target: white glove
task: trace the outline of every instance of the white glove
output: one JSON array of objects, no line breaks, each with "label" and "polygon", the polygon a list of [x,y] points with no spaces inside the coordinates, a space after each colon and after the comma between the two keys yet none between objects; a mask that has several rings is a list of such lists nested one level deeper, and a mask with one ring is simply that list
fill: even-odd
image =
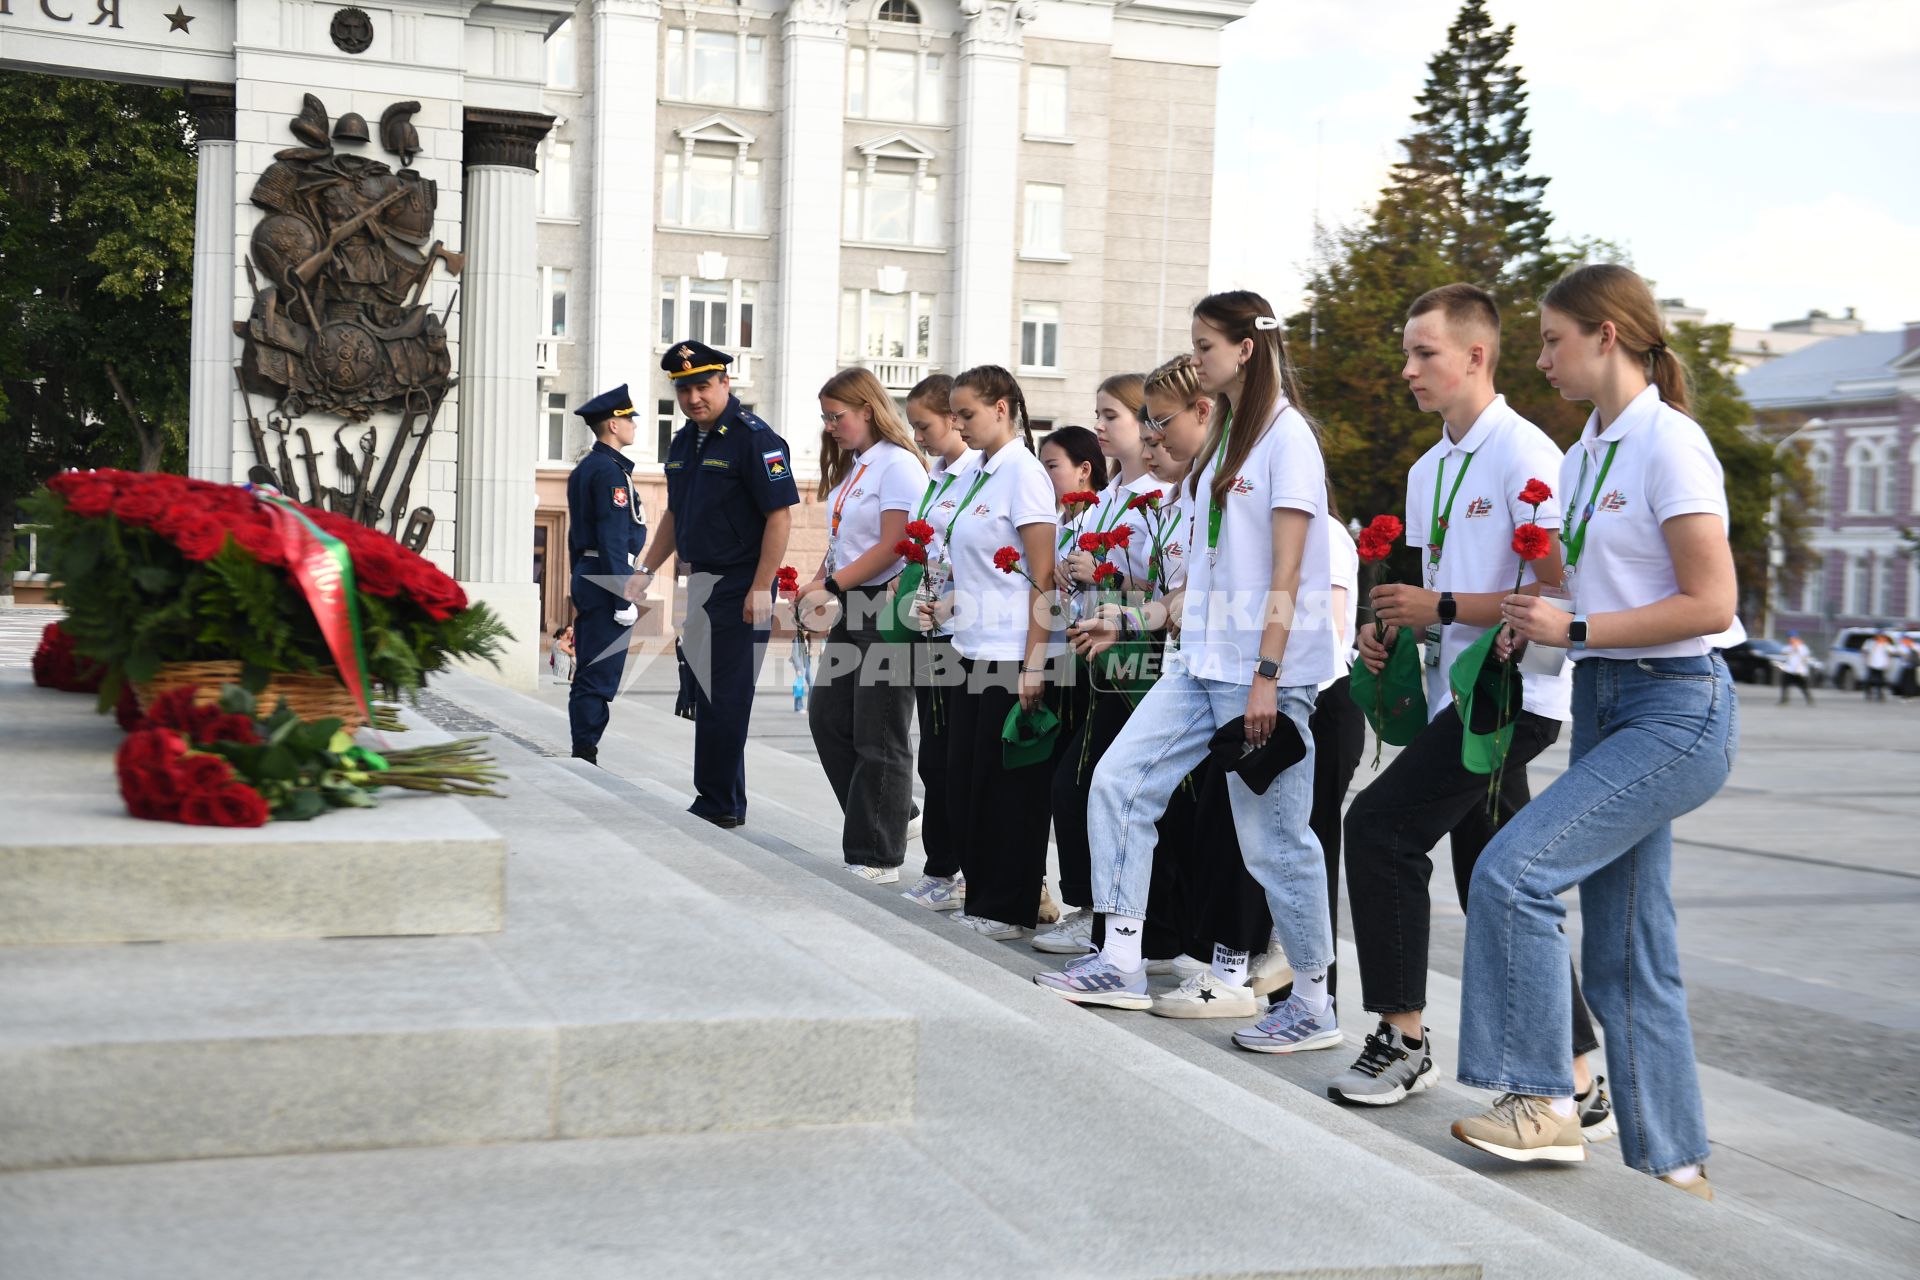
[{"label": "white glove", "polygon": [[627,627],[634,626],[639,615],[637,605],[630,603],[615,612],[613,618],[620,626]]}]

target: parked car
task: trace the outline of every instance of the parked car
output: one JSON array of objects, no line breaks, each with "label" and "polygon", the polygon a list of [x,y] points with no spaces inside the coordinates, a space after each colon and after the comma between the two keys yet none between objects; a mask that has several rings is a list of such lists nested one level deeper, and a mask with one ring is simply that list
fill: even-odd
[{"label": "parked car", "polygon": [[[1825,670],[1828,681],[1838,688],[1844,690],[1860,687],[1865,681],[1865,661],[1861,648],[1875,635],[1886,634],[1891,640],[1903,636],[1915,637],[1920,634],[1891,627],[1848,627],[1838,633],[1829,649]],[[1889,685],[1896,683],[1903,664],[1902,655],[1896,650],[1889,673]]]},{"label": "parked car", "polygon": [[1723,654],[1733,681],[1770,685],[1776,682],[1778,662],[1786,652],[1786,644],[1777,640],[1754,637],[1749,638],[1724,650]]}]

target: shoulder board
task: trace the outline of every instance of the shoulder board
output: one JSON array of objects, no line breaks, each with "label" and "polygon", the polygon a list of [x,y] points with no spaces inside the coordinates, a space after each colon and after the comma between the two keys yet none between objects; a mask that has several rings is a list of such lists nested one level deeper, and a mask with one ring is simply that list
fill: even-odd
[{"label": "shoulder board", "polygon": [[743,410],[739,415],[738,419],[742,425],[755,432],[772,430],[770,425],[753,414]]}]

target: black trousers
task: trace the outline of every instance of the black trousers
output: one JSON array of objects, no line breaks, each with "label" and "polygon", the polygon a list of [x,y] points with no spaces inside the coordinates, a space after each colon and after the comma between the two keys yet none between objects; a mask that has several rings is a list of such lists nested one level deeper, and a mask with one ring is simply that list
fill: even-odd
[{"label": "black trousers", "polygon": [[[1002,735],[1005,719],[1018,702],[1019,661],[977,662],[961,658],[965,682],[947,691],[949,823],[967,882],[967,914],[1030,928],[1036,924],[1040,890],[1044,878],[1050,818],[1050,790],[1056,751],[1037,763],[1010,770],[1002,764]],[[1049,686],[1049,703],[1058,704],[1058,690]]]},{"label": "black trousers", "polygon": [[[1559,738],[1561,723],[1523,710],[1516,719],[1498,804],[1498,822],[1488,810],[1489,777],[1468,771],[1460,761],[1463,730],[1457,711],[1451,705],[1430,723],[1353,802],[1346,815],[1346,863],[1350,903],[1367,1009],[1380,1014],[1424,1010],[1430,939],[1432,850],[1443,836],[1449,836],[1457,897],[1464,911],[1475,863],[1500,825],[1530,800],[1525,766]],[[1597,1049],[1591,1017],[1572,973],[1575,1056]]]},{"label": "black trousers", "polygon": [[1789,699],[1789,693],[1795,686],[1800,689],[1807,704],[1812,705],[1810,682],[1806,675],[1794,674],[1782,672],[1780,677],[1781,683],[1780,704],[1785,705]]},{"label": "black trousers", "polygon": [[744,621],[744,607],[755,565],[749,564],[717,572],[688,567],[688,614],[680,641],[696,688],[694,781],[697,795],[689,811],[704,817],[745,817],[747,805],[744,759],[755,690],[770,632]]},{"label": "black trousers", "polygon": [[808,708],[809,725],[820,761],[843,812],[843,857],[848,864],[891,868],[902,865],[910,807],[912,756],[910,728],[914,699],[911,647],[886,642],[873,622],[873,601],[886,599],[886,587],[854,587],[847,592],[846,607],[827,635]]},{"label": "black trousers", "polygon": [[1880,670],[1868,669],[1863,686],[1863,699],[1870,701],[1885,701],[1887,686],[1886,671]]},{"label": "black trousers", "polygon": [[954,834],[949,796],[949,726],[955,694],[953,680],[960,670],[960,660],[949,637],[928,637],[914,644],[914,693],[919,729],[917,772],[923,788],[922,833],[926,875],[952,878],[960,873],[959,846]]}]

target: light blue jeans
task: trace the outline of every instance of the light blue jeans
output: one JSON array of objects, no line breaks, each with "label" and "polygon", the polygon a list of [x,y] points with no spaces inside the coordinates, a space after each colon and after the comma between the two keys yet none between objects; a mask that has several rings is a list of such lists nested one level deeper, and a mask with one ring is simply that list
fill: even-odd
[{"label": "light blue jeans", "polygon": [[1671,884],[1672,820],[1701,806],[1721,788],[1732,766],[1738,741],[1738,706],[1727,668],[1719,654],[1702,658],[1587,659],[1575,667],[1571,768],[1509,821],[1483,852],[1469,891],[1458,1080],[1474,1087],[1540,1096],[1571,1095],[1569,956],[1558,895],[1578,885],[1582,912],[1582,988],[1604,1035],[1609,1080],[1626,1164],[1656,1176],[1707,1159],[1709,1148],[1680,966]]},{"label": "light blue jeans", "polygon": [[[1216,727],[1244,714],[1249,691],[1246,685],[1196,678],[1180,670],[1168,670],[1150,689],[1095,768],[1088,805],[1094,911],[1145,918],[1157,834],[1155,828],[1177,786],[1204,758]],[[1235,775],[1228,775],[1228,790],[1238,839],[1247,870],[1265,890],[1275,929],[1288,959],[1296,969],[1325,969],[1334,959],[1323,851],[1309,824],[1314,778],[1314,743],[1308,724],[1317,695],[1314,685],[1279,688],[1278,714],[1294,723],[1306,747],[1305,756],[1275,779],[1264,795],[1256,795]]]}]

